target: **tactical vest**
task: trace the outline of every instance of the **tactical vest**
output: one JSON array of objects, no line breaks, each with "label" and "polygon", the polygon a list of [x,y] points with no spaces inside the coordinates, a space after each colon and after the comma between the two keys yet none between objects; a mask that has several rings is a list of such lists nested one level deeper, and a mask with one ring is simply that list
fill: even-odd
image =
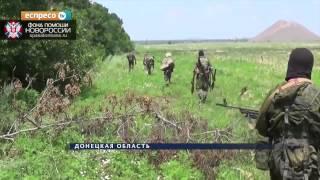
[{"label": "tactical vest", "polygon": [[145,63],[144,61],[145,65],[150,66],[152,66],[154,63],[154,58],[152,56],[149,56],[145,57]]},{"label": "tactical vest", "polygon": [[165,58],[162,63],[161,67],[159,68],[163,71],[168,71],[172,72],[175,66],[174,62],[172,58]]},{"label": "tactical vest", "polygon": [[273,94],[270,100],[270,104],[266,119],[268,119],[268,124],[267,133],[273,146],[270,156],[269,163],[271,172],[275,177],[285,179],[294,179],[298,180],[317,179],[319,178],[319,154],[318,156],[320,141],[320,115],[319,111],[320,103],[320,91],[313,86],[310,82],[304,82],[293,86],[283,85]]},{"label": "tactical vest", "polygon": [[209,64],[209,62],[207,58],[205,57],[200,57],[200,59],[199,59],[201,64],[204,68],[208,68]]},{"label": "tactical vest", "polygon": [[211,72],[209,60],[205,57],[200,57],[197,63],[197,67],[195,68],[199,69],[197,71],[197,79],[209,80],[209,77]]},{"label": "tactical vest", "polygon": [[131,54],[127,56],[128,61],[130,61],[130,62],[134,61],[134,55]]}]

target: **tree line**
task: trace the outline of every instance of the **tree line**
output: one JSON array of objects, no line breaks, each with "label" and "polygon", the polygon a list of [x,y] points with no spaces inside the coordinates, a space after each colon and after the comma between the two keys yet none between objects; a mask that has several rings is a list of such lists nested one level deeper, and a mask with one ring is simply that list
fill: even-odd
[{"label": "tree line", "polygon": [[108,56],[122,52],[126,52],[130,51],[134,48],[129,36],[124,29],[122,20],[114,13],[109,12],[107,8],[99,4],[91,2],[90,0],[32,0],[24,1],[18,0],[5,1],[0,3],[0,17],[3,19],[20,19],[20,11],[53,10],[71,10],[73,18],[77,24],[77,40],[0,40],[0,81],[9,81],[12,77],[12,70],[15,69],[14,76],[22,81],[25,86],[27,83],[24,79],[28,73],[31,76],[36,75],[36,80],[33,88],[40,90],[45,86],[46,79],[55,76],[54,65],[57,63],[67,63],[72,69],[76,69],[79,74],[83,73]]}]

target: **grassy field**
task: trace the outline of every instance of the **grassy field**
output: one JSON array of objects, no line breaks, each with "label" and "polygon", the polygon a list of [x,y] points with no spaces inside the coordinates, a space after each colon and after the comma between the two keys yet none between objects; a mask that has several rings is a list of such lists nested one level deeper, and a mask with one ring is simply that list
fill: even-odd
[{"label": "grassy field", "polygon": [[[209,129],[231,127],[233,136],[231,142],[249,142],[254,143],[257,138],[256,132],[248,127],[247,121],[238,111],[225,109],[214,105],[226,98],[229,104],[243,106],[258,109],[269,90],[284,80],[288,54],[294,47],[308,47],[313,51],[316,61],[312,77],[316,84],[320,83],[319,63],[320,53],[320,44],[275,44],[235,43],[200,43],[196,44],[148,45],[136,46],[137,64],[133,72],[128,73],[127,62],[125,55],[120,55],[107,59],[95,68],[94,75],[93,87],[83,90],[81,96],[77,98],[67,112],[75,116],[85,113],[90,117],[102,112],[108,102],[105,98],[109,96],[123,97],[131,93],[137,96],[147,96],[166,107],[166,111],[174,114],[182,119],[187,112],[207,123]],[[0,156],[0,179],[205,179],[205,172],[197,167],[187,151],[181,151],[166,161],[156,165],[150,162],[150,156],[143,152],[125,152],[121,151],[103,152],[88,151],[84,152],[71,152],[66,149],[66,144],[72,142],[120,142],[121,140],[114,132],[114,126],[105,124],[103,133],[99,135],[88,135],[81,133],[81,128],[74,126],[62,131],[41,131],[31,135],[23,134],[13,143],[5,143],[1,145],[2,152]],[[215,179],[268,179],[268,173],[256,169],[252,151],[236,151],[237,155],[232,158],[225,158],[215,170],[217,175]],[[197,96],[190,93],[190,83],[198,49],[204,49],[213,66],[217,69],[215,90],[209,92],[207,104],[198,105]],[[162,72],[159,68],[166,51],[172,52],[176,65],[172,79],[173,83],[169,87],[165,86]],[[141,141],[151,133],[150,129],[144,127],[148,124],[152,124],[155,120],[150,117],[140,116],[135,121],[135,126],[139,131]],[[155,70],[149,77],[143,70],[142,59],[145,52],[151,53],[156,59]],[[247,91],[240,97],[240,90],[247,87]],[[214,177],[206,177],[210,180]]]}]

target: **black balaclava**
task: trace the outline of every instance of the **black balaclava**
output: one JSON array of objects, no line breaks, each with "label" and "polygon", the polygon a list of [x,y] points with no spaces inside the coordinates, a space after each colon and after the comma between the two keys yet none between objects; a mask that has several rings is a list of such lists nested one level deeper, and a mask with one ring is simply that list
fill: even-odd
[{"label": "black balaclava", "polygon": [[311,79],[311,75],[314,61],[314,59],[313,55],[310,50],[309,50],[305,48],[295,48],[291,53],[289,58],[287,72],[285,80],[287,81],[293,78],[306,78]]},{"label": "black balaclava", "polygon": [[199,50],[198,56],[201,57],[205,56],[204,55],[204,51],[203,50]]}]

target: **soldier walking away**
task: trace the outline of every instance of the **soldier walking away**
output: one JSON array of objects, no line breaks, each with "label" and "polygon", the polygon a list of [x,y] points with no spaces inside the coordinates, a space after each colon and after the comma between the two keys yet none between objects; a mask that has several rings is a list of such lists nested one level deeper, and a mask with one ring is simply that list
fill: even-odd
[{"label": "soldier walking away", "polygon": [[171,79],[172,73],[174,69],[175,66],[174,61],[172,58],[172,56],[170,52],[168,52],[165,54],[165,58],[163,59],[162,66],[160,68],[164,73],[164,79],[166,83],[167,87],[171,82]]},{"label": "soldier walking away", "polygon": [[193,75],[191,83],[191,93],[195,92],[194,91],[194,84],[196,84],[196,88],[200,103],[205,103],[205,102],[207,98],[208,90],[214,88],[215,76],[216,72],[211,65],[208,59],[204,54],[204,50],[200,50],[198,54],[198,57],[197,62],[193,71]]},{"label": "soldier walking away", "polygon": [[145,54],[144,57],[143,62],[144,68],[147,74],[150,75],[151,75],[152,71],[153,69],[154,71],[154,60],[155,62],[154,58],[155,60],[154,56],[148,55],[150,54]]},{"label": "soldier walking away", "polygon": [[133,70],[134,66],[136,63],[136,58],[133,52],[132,52],[127,55],[127,56],[129,67],[129,72],[131,72]]},{"label": "soldier walking away", "polygon": [[265,138],[263,142],[272,144],[271,150],[256,150],[256,158],[257,168],[270,171],[270,176],[272,180],[292,179],[307,180],[312,180],[319,179],[319,164],[320,126],[320,89],[316,87],[311,80],[311,75],[314,62],[313,54],[307,48],[297,48],[292,51],[289,58],[286,77],[284,82],[271,91],[265,100],[261,107],[256,125],[257,132]]}]

